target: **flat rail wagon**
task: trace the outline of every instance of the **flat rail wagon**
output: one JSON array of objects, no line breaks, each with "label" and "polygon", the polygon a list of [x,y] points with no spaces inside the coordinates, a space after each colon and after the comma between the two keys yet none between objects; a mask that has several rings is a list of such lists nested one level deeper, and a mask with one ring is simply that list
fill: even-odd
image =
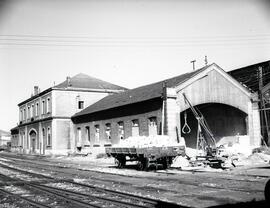
[{"label": "flat rail wagon", "polygon": [[180,145],[178,146],[170,146],[154,147],[156,146],[150,147],[110,147],[105,149],[108,156],[111,156],[115,158],[116,164],[118,168],[122,168],[125,167],[127,161],[137,161],[137,166],[139,170],[147,170],[150,166],[154,166],[156,167],[160,165],[162,165],[164,169],[166,169],[171,165],[174,158],[179,155],[185,155],[185,146]]}]

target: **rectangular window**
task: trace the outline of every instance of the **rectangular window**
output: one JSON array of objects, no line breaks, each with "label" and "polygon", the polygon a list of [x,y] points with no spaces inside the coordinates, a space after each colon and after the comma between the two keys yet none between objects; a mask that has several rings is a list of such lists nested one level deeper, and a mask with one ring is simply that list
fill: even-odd
[{"label": "rectangular window", "polygon": [[41,113],[41,114],[45,114],[46,111],[45,106],[45,100],[42,100]]},{"label": "rectangular window", "polygon": [[86,137],[87,141],[91,142],[90,141],[90,128],[91,127],[87,126],[85,128],[86,133]]},{"label": "rectangular window", "polygon": [[36,109],[35,113],[37,113],[34,115],[38,116],[39,114],[39,103],[36,103]]},{"label": "rectangular window", "polygon": [[23,119],[23,110],[21,108],[20,113],[20,121],[24,120]]},{"label": "rectangular window", "polygon": [[149,126],[148,124],[149,130],[149,135],[157,135],[158,131],[157,130],[157,118],[155,117],[150,117],[148,121],[149,121]]},{"label": "rectangular window", "polygon": [[51,130],[49,126],[47,129],[47,146],[49,146],[50,148],[51,144]]},{"label": "rectangular window", "polygon": [[139,120],[138,119],[134,119],[133,121],[132,119],[132,136],[139,136]]},{"label": "rectangular window", "polygon": [[76,145],[77,147],[81,147],[82,146],[82,142],[81,129],[79,126],[77,129],[77,136]]},{"label": "rectangular window", "polygon": [[111,138],[111,124],[109,123],[108,122],[105,126],[105,131],[107,140],[110,140]]},{"label": "rectangular window", "polygon": [[119,139],[124,139],[124,122],[120,121],[119,123],[118,121],[118,133]]},{"label": "rectangular window", "polygon": [[99,125],[95,125],[95,142],[98,143],[99,143],[100,135],[100,129]]},{"label": "rectangular window", "polygon": [[50,106],[51,102],[50,104],[50,98],[47,98],[47,113],[50,113],[51,109],[50,108],[51,104]]},{"label": "rectangular window", "polygon": [[30,119],[30,106],[28,106],[27,111],[27,118]]},{"label": "rectangular window", "polygon": [[23,112],[23,120],[26,120],[26,109],[24,107]]},{"label": "rectangular window", "polygon": [[30,114],[31,118],[34,116],[34,104],[32,104],[31,107],[31,116]]},{"label": "rectangular window", "polygon": [[84,109],[84,101],[78,101],[78,109]]}]

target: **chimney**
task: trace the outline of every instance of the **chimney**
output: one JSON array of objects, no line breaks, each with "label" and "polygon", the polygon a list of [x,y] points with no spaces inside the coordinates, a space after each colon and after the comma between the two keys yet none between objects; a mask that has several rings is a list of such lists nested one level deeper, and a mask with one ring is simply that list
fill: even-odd
[{"label": "chimney", "polygon": [[39,87],[38,86],[34,86],[34,96],[38,94],[39,94]]},{"label": "chimney", "polygon": [[68,75],[66,79],[67,81],[67,87],[71,86],[72,84],[71,83],[71,79]]}]

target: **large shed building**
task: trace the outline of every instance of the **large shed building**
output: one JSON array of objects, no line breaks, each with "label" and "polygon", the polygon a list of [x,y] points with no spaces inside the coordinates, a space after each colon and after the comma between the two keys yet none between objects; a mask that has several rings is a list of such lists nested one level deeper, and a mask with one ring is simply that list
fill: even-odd
[{"label": "large shed building", "polygon": [[[254,146],[259,146],[261,138],[260,133],[260,124],[257,94],[250,91],[222,69],[216,64],[211,64],[195,71],[155,83],[119,93],[107,96],[72,116],[74,136],[71,140],[74,146],[91,148],[101,148],[119,143],[120,140],[132,136],[146,136],[158,134],[169,135],[173,140],[178,141],[184,136],[187,147],[196,147],[197,133],[198,127],[197,122],[189,107],[185,101],[183,96],[183,92],[189,100],[204,116],[217,141],[225,137],[229,137],[237,135],[244,135],[245,143]],[[189,125],[191,131],[188,133],[182,130],[185,123]]]}]

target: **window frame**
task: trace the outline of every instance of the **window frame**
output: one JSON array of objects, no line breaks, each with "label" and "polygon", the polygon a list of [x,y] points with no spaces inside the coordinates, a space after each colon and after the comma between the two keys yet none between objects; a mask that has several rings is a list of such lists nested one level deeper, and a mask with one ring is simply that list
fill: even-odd
[{"label": "window frame", "polygon": [[111,139],[111,123],[106,123],[105,125],[105,129],[106,139],[110,141]]},{"label": "window frame", "polygon": [[101,125],[98,124],[94,125],[95,131],[95,143],[99,143],[100,141],[100,126]]},{"label": "window frame", "polygon": [[46,102],[46,112],[47,114],[51,112],[51,98],[49,97],[47,97]]},{"label": "window frame", "polygon": [[78,102],[78,107],[77,105],[78,109],[84,109],[84,101],[80,100]]},{"label": "window frame", "polygon": [[120,139],[124,139],[125,137],[125,132],[124,121],[119,121],[118,123],[117,121],[118,127],[118,136]]},{"label": "window frame", "polygon": [[85,126],[85,129],[87,140],[88,141],[90,142],[90,126]]},{"label": "window frame", "polygon": [[46,141],[46,145],[47,147],[51,147],[52,146],[51,135],[51,128],[49,127],[47,127],[47,135],[46,139],[47,137]]}]

